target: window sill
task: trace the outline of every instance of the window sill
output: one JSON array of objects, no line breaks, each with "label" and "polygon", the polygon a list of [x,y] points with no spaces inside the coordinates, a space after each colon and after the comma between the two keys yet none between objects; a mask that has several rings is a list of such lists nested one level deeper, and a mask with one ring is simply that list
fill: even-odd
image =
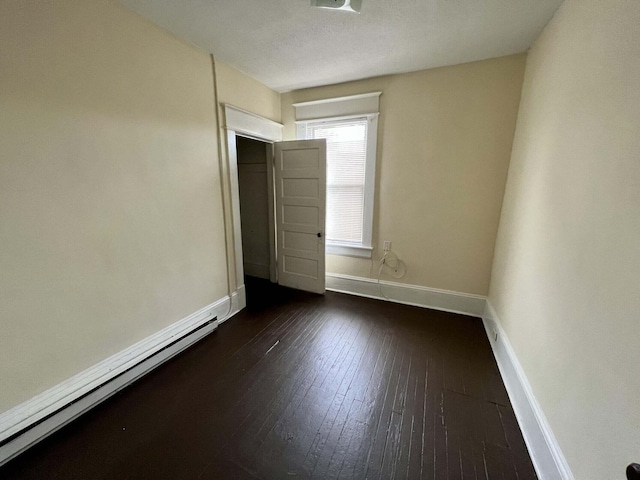
[{"label": "window sill", "polygon": [[372,258],[372,253],[373,247],[369,247],[356,245],[349,245],[334,243],[326,243],[326,253],[329,254],[336,255],[349,256],[363,258]]}]

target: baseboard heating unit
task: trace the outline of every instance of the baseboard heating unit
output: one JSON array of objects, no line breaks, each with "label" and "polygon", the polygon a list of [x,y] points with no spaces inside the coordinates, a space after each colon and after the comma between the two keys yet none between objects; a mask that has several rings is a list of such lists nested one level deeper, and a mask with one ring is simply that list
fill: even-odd
[{"label": "baseboard heating unit", "polygon": [[0,415],[0,465],[4,464],[31,446],[50,435],[95,406],[107,399],[216,329],[218,324],[218,316],[209,317],[212,312],[211,305],[148,338],[34,398]]}]

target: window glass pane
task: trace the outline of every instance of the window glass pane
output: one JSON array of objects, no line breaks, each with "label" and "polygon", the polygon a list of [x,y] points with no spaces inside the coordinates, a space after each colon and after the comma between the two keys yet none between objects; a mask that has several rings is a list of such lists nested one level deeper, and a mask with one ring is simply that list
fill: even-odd
[{"label": "window glass pane", "polygon": [[327,239],[335,241],[361,243],[362,239],[363,226],[364,186],[327,185],[327,212],[326,221]]},{"label": "window glass pane", "polygon": [[356,243],[362,243],[363,233],[364,195],[367,134],[367,118],[362,118],[323,123],[308,123],[306,137],[310,139],[326,138],[327,142],[327,200],[326,223],[326,239],[334,241]]}]

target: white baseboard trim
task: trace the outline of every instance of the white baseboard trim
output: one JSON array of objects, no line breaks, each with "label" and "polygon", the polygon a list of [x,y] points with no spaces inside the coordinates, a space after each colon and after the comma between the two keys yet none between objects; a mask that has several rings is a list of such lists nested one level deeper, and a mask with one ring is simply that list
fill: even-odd
[{"label": "white baseboard trim", "polygon": [[[203,308],[80,373],[0,415],[0,466],[125,387],[216,329],[218,325],[247,306],[244,285],[235,292]],[[217,317],[217,321],[211,320]]]},{"label": "white baseboard trim", "polygon": [[484,296],[430,288],[381,280],[379,285],[377,280],[367,278],[331,273],[327,273],[326,278],[326,289],[332,291],[415,306],[455,313],[458,313],[480,317],[483,313],[486,300]]},{"label": "white baseboard trim", "polygon": [[[227,320],[235,315],[239,312],[246,307],[246,289],[244,283],[243,285],[238,286],[237,290],[232,293],[231,298],[231,304],[226,306],[228,310],[223,312],[218,318],[218,325],[222,324]],[[228,295],[225,299],[229,299]]]},{"label": "white baseboard trim", "polygon": [[485,328],[502,377],[537,474],[540,480],[575,480],[573,475],[547,420],[537,400],[534,395],[525,373],[502,327],[499,319],[490,302],[487,300],[485,310],[482,316]]}]

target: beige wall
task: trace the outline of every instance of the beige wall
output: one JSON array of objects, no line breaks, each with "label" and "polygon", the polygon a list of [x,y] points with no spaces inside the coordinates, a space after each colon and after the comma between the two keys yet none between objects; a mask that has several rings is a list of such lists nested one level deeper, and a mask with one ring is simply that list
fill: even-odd
[{"label": "beige wall", "polygon": [[20,403],[210,303],[227,293],[224,241],[211,61],[209,55],[179,40],[116,3],[108,1],[66,1],[11,0],[0,2],[0,330],[0,412]]},{"label": "beige wall", "polygon": [[625,465],[640,460],[640,349],[638,345],[640,299],[640,2],[629,0],[566,0],[533,48],[528,58],[519,117],[498,239],[490,292],[490,298],[576,479],[595,480],[623,478]]},{"label": "beige wall", "polygon": [[364,277],[375,277],[384,239],[391,240],[393,249],[407,264],[407,274],[400,282],[481,295],[487,294],[494,247],[522,84],[526,57],[522,54],[479,62],[400,75],[387,76],[356,82],[291,92],[282,95],[282,112],[286,138],[295,139],[294,110],[291,103],[381,90],[373,238],[375,248],[373,261],[343,256],[327,256],[327,271]]},{"label": "beige wall", "polygon": [[218,101],[221,103],[227,103],[239,108],[243,109],[277,122],[281,121],[281,113],[280,94],[257,81],[231,66],[217,59],[215,61],[216,77],[218,92]]}]

